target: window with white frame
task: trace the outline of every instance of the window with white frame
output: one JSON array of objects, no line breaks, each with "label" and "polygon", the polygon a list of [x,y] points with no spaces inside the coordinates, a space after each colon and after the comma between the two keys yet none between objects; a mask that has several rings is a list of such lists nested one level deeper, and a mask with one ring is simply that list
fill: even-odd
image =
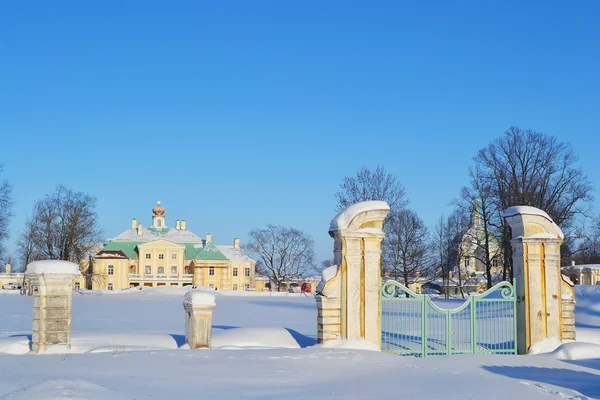
[{"label": "window with white frame", "polygon": [[249,290],[250,289],[250,285],[249,284],[245,284],[245,290]]},{"label": "window with white frame", "polygon": [[74,287],[76,289],[80,289],[80,282],[75,282]]},{"label": "window with white frame", "polygon": [[163,266],[159,266],[157,270],[157,274],[160,275],[164,275],[164,268]]},{"label": "window with white frame", "polygon": [[150,253],[146,253],[145,256],[146,259],[151,259],[151,254]]},{"label": "window with white frame", "polygon": [[246,277],[250,277],[250,268],[246,267],[244,272],[245,276]]},{"label": "window with white frame", "polygon": [[238,268],[236,267],[234,267],[232,271],[232,275],[235,277],[239,276],[238,275]]},{"label": "window with white frame", "polygon": [[178,254],[175,253],[171,254],[171,258],[172,260],[176,260],[177,259],[177,255]]},{"label": "window with white frame", "polygon": [[107,270],[108,275],[114,275],[114,265],[108,265]]},{"label": "window with white frame", "polygon": [[177,266],[171,266],[170,272],[172,275],[176,275],[177,273]]},{"label": "window with white frame", "polygon": [[110,292],[111,291],[113,290],[113,283],[108,283],[107,288]]},{"label": "window with white frame", "polygon": [[470,259],[469,257],[465,257],[465,267],[469,267],[470,265]]},{"label": "window with white frame", "polygon": [[159,259],[162,260],[164,259],[164,254],[159,254]]},{"label": "window with white frame", "polygon": [[152,274],[152,269],[150,265],[146,265],[145,268],[145,274],[148,275]]},{"label": "window with white frame", "polygon": [[237,284],[233,284],[232,289],[234,290],[238,290],[238,285]]},{"label": "window with white frame", "polygon": [[209,276],[214,276],[215,274],[215,267],[209,267]]}]

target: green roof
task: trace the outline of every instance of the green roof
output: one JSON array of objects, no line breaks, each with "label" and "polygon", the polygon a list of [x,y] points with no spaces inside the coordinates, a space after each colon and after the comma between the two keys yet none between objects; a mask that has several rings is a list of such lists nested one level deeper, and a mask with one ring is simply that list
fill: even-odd
[{"label": "green roof", "polygon": [[120,242],[109,241],[105,247],[101,251],[121,251],[130,259],[137,259],[137,254],[135,250],[138,245],[145,242]]},{"label": "green roof", "polygon": [[200,247],[194,247],[199,245],[199,243],[180,243],[185,246],[185,256],[186,260],[192,260],[196,259],[196,255],[203,249]]},{"label": "green roof", "polygon": [[[200,247],[195,247],[200,243],[179,243],[185,246],[185,259],[188,260],[229,260],[216,246],[211,243],[206,244],[204,248]],[[136,250],[137,246],[148,242],[111,241],[109,241],[102,251],[121,251],[130,259],[138,259],[138,254]]]},{"label": "green roof", "polygon": [[228,260],[228,258],[215,246],[211,243],[207,243],[204,248],[198,249],[199,251],[194,258],[196,260]]}]

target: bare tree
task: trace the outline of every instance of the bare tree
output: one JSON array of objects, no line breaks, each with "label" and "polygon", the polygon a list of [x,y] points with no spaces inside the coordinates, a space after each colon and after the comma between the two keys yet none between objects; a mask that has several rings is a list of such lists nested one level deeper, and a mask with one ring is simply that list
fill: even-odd
[{"label": "bare tree", "polygon": [[[435,227],[431,247],[435,250],[435,255],[432,261],[432,265],[431,270],[435,271],[434,276],[436,275],[442,278],[442,286],[447,287],[449,283],[450,276],[449,251],[450,248],[449,243],[447,224],[447,220],[441,215]],[[446,292],[446,298],[447,296],[447,290]]]},{"label": "bare tree", "polygon": [[469,217],[463,208],[457,207],[448,218],[446,224],[447,231],[446,236],[449,245],[448,256],[448,263],[450,271],[453,271],[454,280],[458,287],[464,299],[463,281],[465,277],[465,271],[463,271],[461,261],[471,257],[472,253],[470,243],[464,239],[470,227]]},{"label": "bare tree", "polygon": [[[568,229],[575,216],[586,212],[591,198],[591,184],[582,170],[576,167],[577,157],[569,144],[560,141],[556,138],[530,129],[522,130],[517,127],[511,127],[503,136],[495,140],[486,147],[480,150],[473,159],[480,170],[479,178],[490,182],[495,206],[502,211],[514,205],[526,205],[536,207],[546,211],[555,222],[564,229]],[[512,278],[511,249],[510,243],[511,235],[509,229],[498,212],[489,222],[501,228],[503,257],[505,268],[505,279]]]},{"label": "bare tree", "polygon": [[578,264],[600,264],[600,215],[594,219],[594,221],[590,231],[578,245],[573,260]]},{"label": "bare tree", "polygon": [[[4,258],[6,252],[4,244],[9,234],[9,223],[12,216],[12,207],[13,203],[12,196],[12,186],[7,179],[2,179],[0,182],[0,259]],[[4,165],[0,164],[0,175],[2,174],[3,166]]]},{"label": "bare tree", "polygon": [[323,270],[331,266],[335,265],[333,259],[329,259],[327,260],[323,260],[321,263],[321,270]]},{"label": "bare tree", "polygon": [[482,170],[479,165],[469,169],[470,187],[463,187],[461,191],[461,201],[456,204],[461,207],[471,210],[471,222],[470,227],[465,233],[464,240],[472,244],[472,254],[478,264],[483,265],[488,288],[492,288],[492,267],[501,261],[501,238],[502,226],[498,224],[503,221],[502,214],[503,210],[499,209],[499,203],[494,196],[494,189],[493,182]]},{"label": "bare tree", "polygon": [[384,268],[390,271],[393,278],[398,281],[401,276],[403,284],[407,285],[414,282],[426,268],[428,256],[428,239],[429,233],[424,223],[417,215],[414,211],[406,209],[390,211],[385,228],[386,237],[382,245],[382,253]]},{"label": "bare tree", "polygon": [[405,188],[394,174],[386,172],[384,166],[379,166],[373,171],[364,166],[359,171],[355,177],[345,177],[341,185],[341,190],[335,194],[337,201],[336,211],[340,211],[357,202],[373,200],[381,200],[387,202],[391,209],[400,209],[407,205],[408,201],[405,198]]},{"label": "bare tree", "polygon": [[290,227],[268,225],[263,229],[256,229],[249,232],[250,240],[246,248],[258,257],[259,272],[269,276],[276,285],[279,292],[283,283],[290,280],[298,279],[308,272],[314,270],[314,242],[311,236],[297,229]]},{"label": "bare tree", "polygon": [[35,203],[31,217],[27,219],[25,228],[18,241],[19,251],[25,264],[35,260],[51,259],[72,261],[79,264],[88,258],[93,251],[94,246],[101,240],[101,231],[98,226],[96,210],[96,198],[82,192],[76,192],[61,185],[54,191]]}]

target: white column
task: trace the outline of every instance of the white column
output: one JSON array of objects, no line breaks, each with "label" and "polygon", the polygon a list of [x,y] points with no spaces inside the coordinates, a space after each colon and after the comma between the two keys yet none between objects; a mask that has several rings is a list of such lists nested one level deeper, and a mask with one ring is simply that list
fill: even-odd
[{"label": "white column", "polygon": [[70,337],[72,309],[72,287],[74,279],[80,274],[78,265],[67,261],[38,261],[28,264],[25,278],[29,283],[29,287],[33,295],[32,348],[33,352],[43,352],[50,346],[60,346],[66,350],[70,349]]},{"label": "white column", "polygon": [[505,218],[512,230],[513,237],[511,243],[513,250],[513,271],[516,282],[517,310],[518,354],[525,354],[531,345],[542,340],[546,337],[556,338],[560,340],[566,339],[563,335],[563,316],[567,317],[569,313],[562,308],[571,307],[574,303],[562,301],[564,286],[560,266],[560,247],[564,237],[560,229],[544,211],[531,207],[519,206],[509,208],[505,213]]},{"label": "white column", "polygon": [[[321,294],[329,300],[318,299],[319,314],[318,321],[320,342],[340,337],[347,340],[367,340],[379,345],[381,340],[380,325],[380,308],[379,295],[381,276],[381,243],[385,236],[382,230],[384,220],[390,208],[385,202],[369,201],[352,205],[342,212],[331,222],[329,233],[334,239],[334,261],[337,265],[336,273],[324,275]],[[339,332],[335,331],[339,327]]]},{"label": "white column", "polygon": [[216,306],[215,296],[210,293],[199,291],[190,291],[185,294],[183,306],[186,315],[185,332],[185,340],[191,349],[206,348],[210,348],[212,332],[212,314]]}]

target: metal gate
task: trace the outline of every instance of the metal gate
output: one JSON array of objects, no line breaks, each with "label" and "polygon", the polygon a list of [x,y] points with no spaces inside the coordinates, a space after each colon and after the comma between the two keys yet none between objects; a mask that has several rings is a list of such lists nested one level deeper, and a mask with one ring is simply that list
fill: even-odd
[{"label": "metal gate", "polygon": [[482,294],[469,296],[463,305],[454,309],[444,309],[435,304],[429,296],[415,293],[396,281],[386,281],[381,288],[381,351],[411,356],[423,357],[437,355],[488,353],[501,354],[516,354],[517,345],[516,324],[516,297],[513,283],[501,282]]}]

